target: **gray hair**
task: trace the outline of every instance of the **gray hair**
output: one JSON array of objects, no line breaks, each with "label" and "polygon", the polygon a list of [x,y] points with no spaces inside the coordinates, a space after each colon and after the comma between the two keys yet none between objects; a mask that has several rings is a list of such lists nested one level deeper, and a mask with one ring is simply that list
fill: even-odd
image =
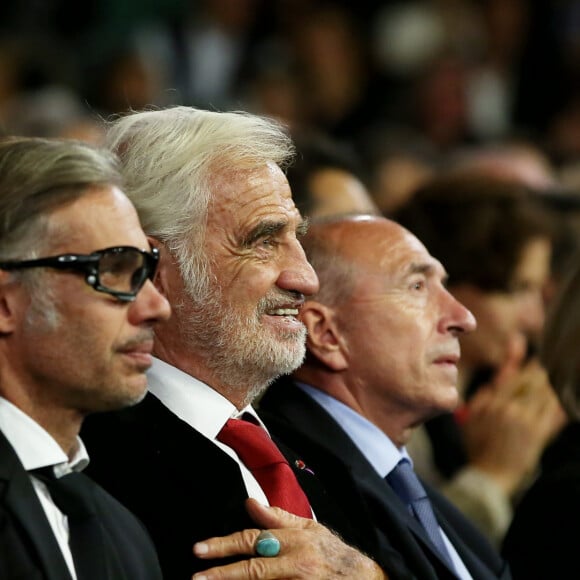
[{"label": "gray hair", "polygon": [[293,159],[294,149],[291,140],[281,125],[275,121],[244,112],[214,112],[181,106],[164,109],[135,112],[114,121],[109,126],[106,143],[121,158],[125,182],[125,191],[136,207],[146,233],[164,242],[176,257],[183,277],[191,291],[196,279],[206,278],[208,263],[202,251],[208,207],[212,196],[212,176],[217,173],[255,168],[272,161],[284,170]]},{"label": "gray hair", "polygon": [[[38,257],[50,235],[48,215],[54,210],[81,197],[90,187],[105,185],[121,186],[122,179],[116,157],[106,150],[99,150],[87,144],[71,140],[24,137],[9,137],[0,140],[0,260],[27,259]],[[35,326],[43,323],[54,328],[58,322],[58,314],[55,304],[55,299],[49,287],[40,287],[41,274],[36,270],[13,272],[12,277],[20,280],[29,290],[32,300],[26,323]]]},{"label": "gray hair", "polygon": [[100,151],[87,144],[70,140],[12,137],[0,139],[0,260],[32,257],[41,249],[41,245],[46,238],[47,216],[51,211],[82,196],[86,189],[95,185],[121,185],[122,179],[116,158],[106,150]]},{"label": "gray hair", "polygon": [[555,300],[550,307],[544,330],[540,354],[541,359],[547,370],[551,384],[568,416],[576,420],[580,419],[580,365],[577,351],[580,343],[580,267],[576,267],[561,287]]}]

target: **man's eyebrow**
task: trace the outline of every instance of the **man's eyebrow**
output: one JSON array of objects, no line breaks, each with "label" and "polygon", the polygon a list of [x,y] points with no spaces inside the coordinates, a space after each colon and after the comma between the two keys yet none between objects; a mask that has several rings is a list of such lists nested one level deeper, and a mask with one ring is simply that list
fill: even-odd
[{"label": "man's eyebrow", "polygon": [[[262,238],[274,235],[280,232],[288,226],[288,220],[264,220],[256,225],[242,240],[242,247],[249,247],[257,241]],[[296,236],[300,238],[307,234],[310,222],[308,218],[303,218],[296,228]]]},{"label": "man's eyebrow", "polygon": [[[425,263],[411,263],[408,268],[406,275],[411,276],[417,274],[431,275],[437,272],[438,269],[435,264]],[[441,279],[444,285],[447,285],[448,279],[448,275],[446,271],[442,268],[442,275]]]},{"label": "man's eyebrow", "polygon": [[285,228],[289,223],[285,220],[279,220],[275,221],[265,220],[257,224],[242,240],[242,247],[249,247],[261,238],[270,236],[276,234]]},{"label": "man's eyebrow", "polygon": [[409,276],[417,274],[431,274],[434,270],[434,265],[427,263],[419,263],[413,262],[409,264],[406,274]]}]

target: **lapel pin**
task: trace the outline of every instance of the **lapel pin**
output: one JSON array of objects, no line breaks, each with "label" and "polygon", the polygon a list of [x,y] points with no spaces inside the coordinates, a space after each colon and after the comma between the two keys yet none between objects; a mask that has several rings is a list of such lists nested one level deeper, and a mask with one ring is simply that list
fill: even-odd
[{"label": "lapel pin", "polygon": [[309,468],[308,468],[303,460],[297,459],[294,463],[296,468],[300,470],[303,470],[313,475],[314,475],[314,472]]}]

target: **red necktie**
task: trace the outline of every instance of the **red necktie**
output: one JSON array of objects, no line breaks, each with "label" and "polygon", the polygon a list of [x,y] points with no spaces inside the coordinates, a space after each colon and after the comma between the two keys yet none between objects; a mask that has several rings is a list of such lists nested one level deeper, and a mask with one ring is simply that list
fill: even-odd
[{"label": "red necktie", "polygon": [[245,420],[229,419],[217,436],[218,440],[235,450],[242,461],[255,477],[272,506],[276,506],[301,517],[312,518],[311,508],[307,498],[300,486],[289,464],[265,430],[260,426]]}]

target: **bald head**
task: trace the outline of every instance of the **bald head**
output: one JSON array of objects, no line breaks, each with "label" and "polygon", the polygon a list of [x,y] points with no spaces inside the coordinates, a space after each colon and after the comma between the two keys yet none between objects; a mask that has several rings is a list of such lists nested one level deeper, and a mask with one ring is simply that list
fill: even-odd
[{"label": "bald head", "polygon": [[335,305],[350,296],[355,289],[361,273],[368,274],[375,271],[378,265],[385,266],[386,270],[394,269],[400,266],[400,249],[410,247],[425,252],[425,248],[415,236],[395,222],[386,218],[369,215],[355,215],[357,216],[339,217],[313,221],[308,233],[303,239],[303,245],[308,259],[319,276],[320,290],[315,299],[323,303]]},{"label": "bald head", "polygon": [[351,216],[315,222],[303,242],[307,255],[319,277],[321,291],[302,306],[301,317],[308,330],[306,363],[295,373],[296,378],[326,392],[366,417],[390,436],[399,445],[404,444],[412,428],[429,417],[454,408],[457,403],[457,365],[460,357],[459,336],[475,329],[475,321],[471,313],[450,294],[445,287],[446,273],[441,263],[433,257],[416,237],[394,221],[377,216]]}]

